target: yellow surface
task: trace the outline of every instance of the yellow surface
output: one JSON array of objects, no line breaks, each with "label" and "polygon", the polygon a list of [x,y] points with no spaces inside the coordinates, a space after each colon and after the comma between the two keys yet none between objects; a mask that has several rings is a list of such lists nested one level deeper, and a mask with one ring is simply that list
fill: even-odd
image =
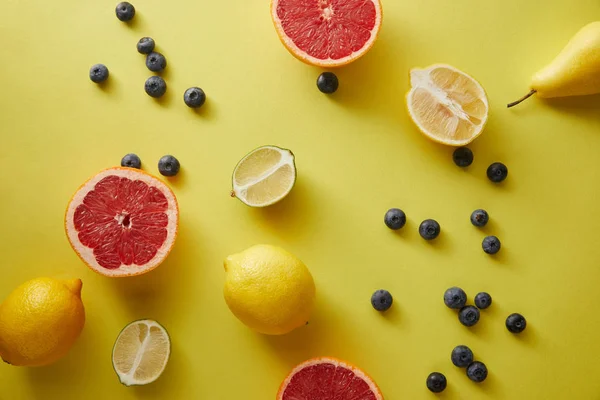
[{"label": "yellow surface", "polygon": [[[600,16],[598,0],[498,1],[384,0],[384,24],[378,42],[366,57],[338,72],[341,85],[334,97],[321,94],[314,85],[320,70],[298,62],[281,46],[271,22],[267,0],[171,2],[147,0],[136,3],[138,14],[130,27],[114,17],[115,1],[3,0],[0,5],[2,48],[0,83],[1,180],[0,209],[3,224],[1,297],[28,279],[39,276],[82,278],[87,320],[82,336],[67,358],[52,367],[29,370],[0,365],[1,400],[44,399],[271,399],[291,366],[313,356],[334,355],[359,365],[374,377],[389,400],[436,398],[425,389],[425,377],[432,371],[443,371],[450,381],[444,399],[595,399],[600,391],[598,362],[600,317],[598,222],[600,97],[545,101],[533,99],[511,111],[504,105],[527,92],[530,75],[551,60],[580,27]],[[63,211],[79,184],[102,168],[116,165],[127,151],[139,154],[147,171],[155,173],[159,157],[170,152],[180,158],[183,172],[171,182],[181,205],[180,235],[171,256],[159,269],[139,278],[112,280],[89,271],[71,249],[63,231]],[[286,337],[266,337],[252,333],[229,312],[222,295],[224,257],[258,243],[278,244],[301,258],[312,271],[317,285],[317,307],[311,324]],[[491,109],[487,130],[472,146],[476,161],[466,172],[452,165],[451,150],[426,141],[411,124],[403,107],[410,67],[449,63],[475,76],[488,91]],[[254,148],[269,143],[294,150],[299,174],[296,187],[285,201],[268,209],[250,209],[229,196],[231,172],[241,157]],[[140,318],[155,318],[168,329],[174,345],[171,360],[160,380],[148,387],[128,388],[120,385],[109,356],[115,339],[125,324]],[[490,291],[495,302],[473,329],[464,328],[442,302],[443,291],[454,284],[463,287],[471,297],[480,290]],[[153,36],[168,59],[166,99],[156,102],[143,92],[144,81],[150,74],[134,45],[145,35]],[[491,371],[483,385],[472,384],[449,360],[450,351],[457,344],[468,344]],[[384,286],[396,296],[393,310],[384,317],[370,308],[370,293]],[[210,100],[198,114],[184,107],[183,90],[195,84],[204,88]],[[384,212],[393,205],[406,210],[409,224],[395,235],[382,224]],[[427,243],[418,236],[417,226],[425,217],[439,220],[443,233],[437,242]],[[492,185],[485,177],[485,168],[493,161],[505,161],[511,173],[504,185]],[[504,328],[504,317],[517,310],[529,318],[527,332],[517,338]],[[103,90],[88,81],[89,66],[103,61],[111,70],[110,84]],[[486,233],[499,235],[503,250],[495,259],[482,253],[480,243]],[[471,210],[486,207],[493,221],[483,232],[468,223]]]}]

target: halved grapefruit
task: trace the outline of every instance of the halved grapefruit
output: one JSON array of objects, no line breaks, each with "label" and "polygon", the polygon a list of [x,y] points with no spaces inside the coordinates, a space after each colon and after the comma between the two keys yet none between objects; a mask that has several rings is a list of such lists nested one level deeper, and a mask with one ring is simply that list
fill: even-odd
[{"label": "halved grapefruit", "polygon": [[335,67],[345,65],[363,56],[373,45],[378,35],[381,26],[382,16],[382,10],[380,0],[271,0],[271,15],[280,39],[286,48],[297,58],[309,64],[324,67]]},{"label": "halved grapefruit", "polygon": [[322,400],[383,400],[383,395],[374,381],[365,373],[358,368],[338,359],[327,357],[309,359],[295,367],[282,383],[277,396],[276,400],[297,400],[301,399]]},{"label": "halved grapefruit", "polygon": [[71,245],[80,258],[93,270],[105,276],[116,277],[140,275],[157,267],[168,255],[177,237],[179,209],[175,195],[165,184],[156,178],[140,170],[129,168],[112,168],[100,172],[81,186],[73,196],[67,208],[65,219],[65,229]]}]

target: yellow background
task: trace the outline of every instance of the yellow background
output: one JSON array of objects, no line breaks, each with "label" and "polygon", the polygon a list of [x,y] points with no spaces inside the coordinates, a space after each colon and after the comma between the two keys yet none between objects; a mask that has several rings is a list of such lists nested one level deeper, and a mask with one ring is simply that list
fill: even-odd
[{"label": "yellow background", "polygon": [[[304,65],[288,54],[280,43],[270,20],[268,0],[192,1],[137,0],[135,22],[128,26],[114,17],[115,0],[3,0],[0,6],[0,162],[0,214],[2,222],[0,298],[24,281],[38,276],[81,277],[88,322],[80,339],[67,357],[49,368],[27,369],[0,365],[0,399],[274,399],[279,384],[292,366],[310,357],[328,355],[350,360],[373,376],[389,400],[436,398],[424,388],[427,374],[442,371],[450,381],[443,399],[596,399],[600,396],[599,281],[600,96],[544,102],[535,98],[510,111],[504,105],[525,93],[530,75],[551,60],[578,28],[600,17],[598,0],[499,1],[383,0],[383,31],[370,54],[337,72],[341,89],[333,96],[322,95],[314,85],[320,69]],[[129,151],[141,156],[146,171],[157,173],[156,163],[163,154],[174,154],[182,162],[182,173],[170,181],[181,206],[180,235],[171,256],[158,270],[141,277],[111,281],[88,270],[71,250],[63,230],[63,211],[76,188],[96,171],[115,165]],[[302,258],[314,274],[318,291],[317,307],[310,325],[282,338],[253,334],[232,316],[222,298],[224,256],[258,243],[278,244]],[[474,75],[488,91],[491,108],[487,131],[472,146],[476,162],[465,171],[455,167],[449,149],[429,142],[414,129],[404,109],[410,68],[440,62],[451,64]],[[298,182],[288,199],[268,209],[252,209],[229,197],[231,171],[243,154],[265,143],[291,148],[297,156]],[[118,333],[129,321],[145,317],[159,320],[170,332],[173,345],[172,359],[160,381],[146,387],[121,387],[110,363],[111,348]],[[441,300],[445,288],[455,285],[463,287],[471,298],[479,291],[489,291],[495,301],[474,329],[464,328]],[[141,36],[152,36],[168,60],[166,97],[158,102],[144,94],[144,80],[151,75],[134,46]],[[477,386],[450,362],[450,351],[457,344],[468,344],[491,371],[486,382]],[[185,89],[198,84],[210,99],[199,113],[186,108],[181,98]],[[408,214],[408,224],[399,234],[387,230],[382,217],[389,207],[401,207]],[[370,294],[381,287],[393,292],[394,308],[384,316],[370,308]],[[428,244],[417,235],[419,222],[434,217],[443,227],[439,240]],[[503,160],[511,171],[505,184],[492,185],[484,175],[488,164]],[[510,335],[503,323],[510,312],[523,312],[530,324],[522,336]],[[88,81],[89,66],[100,61],[110,68],[110,81],[105,90]],[[495,259],[482,253],[481,242],[486,233],[499,235],[504,248]],[[469,224],[472,209],[487,208],[492,221],[482,232]]]}]

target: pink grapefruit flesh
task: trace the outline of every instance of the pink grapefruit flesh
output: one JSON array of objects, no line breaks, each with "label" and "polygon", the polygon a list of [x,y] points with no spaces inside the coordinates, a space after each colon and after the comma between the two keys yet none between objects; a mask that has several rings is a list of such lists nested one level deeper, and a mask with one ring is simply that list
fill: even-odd
[{"label": "pink grapefruit flesh", "polygon": [[175,195],[165,184],[156,178],[139,170],[127,168],[112,168],[100,172],[79,188],[69,203],[65,218],[65,227],[68,238],[74,250],[89,267],[100,274],[113,277],[139,275],[154,269],[164,260],[170,251],[177,235],[178,223],[178,207]]},{"label": "pink grapefruit flesh", "polygon": [[283,44],[294,56],[310,64],[325,67],[333,67],[345,65],[357,59],[366,53],[373,45],[380,30],[382,15],[380,0],[272,0],[271,8],[272,18],[279,36]]}]

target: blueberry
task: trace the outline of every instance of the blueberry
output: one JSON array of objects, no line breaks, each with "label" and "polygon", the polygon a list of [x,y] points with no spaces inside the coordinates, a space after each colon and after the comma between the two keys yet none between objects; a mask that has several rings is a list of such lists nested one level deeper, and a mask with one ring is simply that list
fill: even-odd
[{"label": "blueberry", "polygon": [[137,46],[137,51],[141,54],[147,54],[152,53],[155,47],[155,42],[152,38],[148,37],[143,37],[138,41]]},{"label": "blueberry", "polygon": [[129,21],[134,18],[135,13],[135,9],[133,5],[127,2],[120,2],[116,7],[115,12],[116,10],[116,15],[119,20],[125,22]]},{"label": "blueberry", "polygon": [[439,393],[445,390],[447,386],[447,380],[445,376],[441,373],[437,372],[432,372],[427,378],[426,383],[427,387],[431,392],[435,393]]},{"label": "blueberry", "polygon": [[174,156],[170,155],[165,155],[159,160],[158,165],[159,172],[163,175],[169,177],[177,175],[180,169],[180,164],[178,160]]},{"label": "blueberry", "polygon": [[150,52],[146,58],[146,65],[149,70],[155,72],[161,72],[166,68],[167,64],[166,58],[161,53],[155,52]]},{"label": "blueberry", "polygon": [[478,210],[473,211],[470,218],[471,222],[474,226],[481,227],[483,227],[488,223],[489,219],[489,215],[485,210],[481,209],[476,209]]},{"label": "blueberry", "polygon": [[469,167],[472,163],[474,158],[473,153],[469,148],[463,147],[458,147],[453,153],[453,160],[456,165],[460,167]]},{"label": "blueberry", "polygon": [[509,331],[513,333],[520,333],[525,329],[527,325],[526,320],[522,315],[517,313],[513,313],[507,317],[506,322],[506,326]]},{"label": "blueberry", "polygon": [[373,293],[371,299],[371,303],[374,309],[378,311],[386,311],[391,307],[393,302],[393,298],[391,294],[386,290],[378,290]]},{"label": "blueberry", "polygon": [[488,293],[484,292],[480,292],[474,297],[475,305],[480,309],[487,309],[492,303],[492,298]]},{"label": "blueberry", "polygon": [[401,228],[405,225],[406,221],[406,217],[405,213],[401,210],[396,208],[392,208],[385,213],[384,221],[387,227],[393,230],[397,230]]},{"label": "blueberry", "polygon": [[493,182],[498,183],[503,181],[507,178],[508,170],[506,166],[501,163],[497,162],[490,165],[487,170],[487,175],[489,179]]},{"label": "blueberry", "polygon": [[467,367],[467,375],[469,379],[473,381],[478,383],[482,382],[486,379],[488,375],[488,371],[486,366],[483,362],[476,361],[472,363]]},{"label": "blueberry", "polygon": [[135,154],[131,153],[124,156],[121,161],[121,165],[122,167],[126,167],[140,169],[141,167],[141,159]]},{"label": "blueberry", "polygon": [[155,98],[159,98],[165,94],[167,88],[166,83],[161,77],[157,76],[149,77],[145,83],[145,90],[148,95]]},{"label": "blueberry", "polygon": [[451,360],[454,365],[461,368],[465,368],[469,366],[473,362],[474,358],[473,353],[469,347],[463,345],[459,345],[454,348],[451,354]]},{"label": "blueberry", "polygon": [[501,243],[499,239],[495,236],[488,236],[483,239],[482,243],[482,247],[485,253],[490,254],[495,254],[499,252],[501,248]]},{"label": "blueberry", "polygon": [[323,93],[327,94],[331,94],[337,91],[339,84],[338,78],[334,73],[330,72],[324,72],[317,78],[317,86],[319,90]]},{"label": "blueberry", "polygon": [[105,81],[109,76],[109,72],[107,67],[105,65],[101,64],[97,64],[92,66],[89,72],[89,76],[92,81],[96,83],[100,83]]},{"label": "blueberry", "polygon": [[426,240],[432,240],[438,237],[440,233],[440,226],[438,222],[432,219],[427,219],[421,223],[419,228],[419,232],[422,238]]},{"label": "blueberry", "polygon": [[184,94],[184,101],[187,106],[191,108],[198,108],[202,106],[206,101],[206,97],[205,92],[201,89],[197,87],[193,87],[186,90]]},{"label": "blueberry", "polygon": [[472,306],[466,306],[461,308],[458,314],[459,321],[465,326],[470,327],[476,324],[479,320],[480,316],[480,312],[476,307]]},{"label": "blueberry", "polygon": [[457,287],[451,287],[445,291],[444,296],[444,302],[447,307],[454,309],[460,309],[465,306],[467,300],[467,296],[465,292],[461,289]]}]

